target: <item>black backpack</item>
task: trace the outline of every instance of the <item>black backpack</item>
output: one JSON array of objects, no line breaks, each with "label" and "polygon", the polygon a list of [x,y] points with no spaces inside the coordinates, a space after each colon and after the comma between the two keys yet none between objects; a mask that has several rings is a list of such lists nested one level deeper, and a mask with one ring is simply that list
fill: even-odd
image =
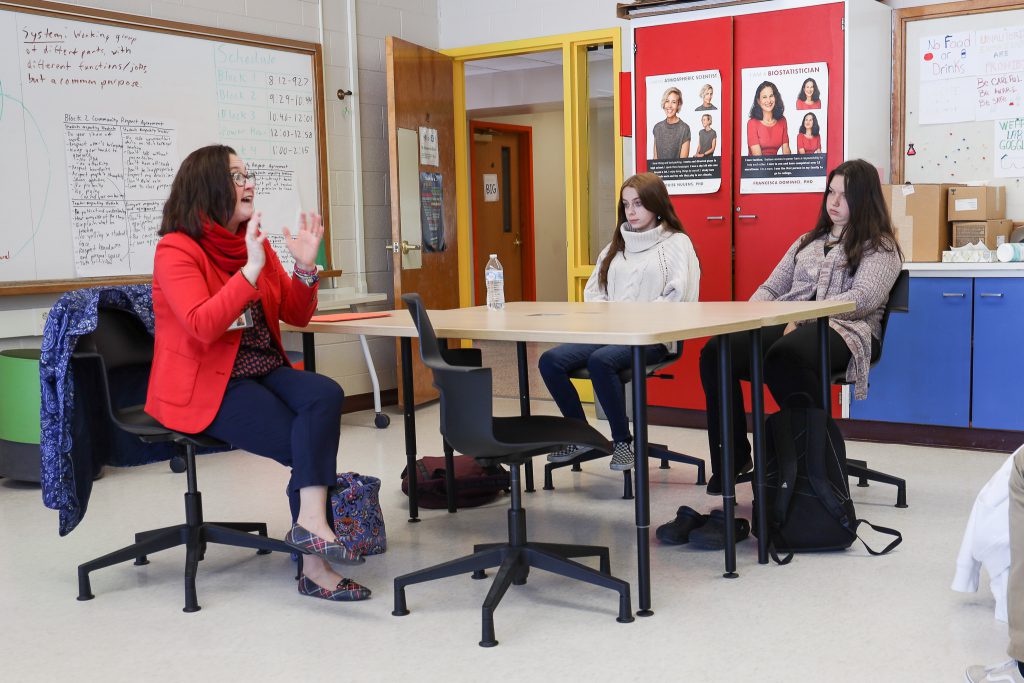
[{"label": "black backpack", "polygon": [[[822,409],[815,407],[810,395],[798,394],[789,398],[782,409],[766,420],[766,494],[769,548],[773,559],[780,564],[787,564],[795,553],[846,549],[858,538],[857,527],[862,522],[879,532],[897,537],[881,551],[875,551],[861,539],[870,555],[884,555],[901,543],[902,537],[898,531],[873,525],[857,518],[849,490],[844,440],[834,420]],[[785,558],[779,560],[778,552],[789,553]]]}]

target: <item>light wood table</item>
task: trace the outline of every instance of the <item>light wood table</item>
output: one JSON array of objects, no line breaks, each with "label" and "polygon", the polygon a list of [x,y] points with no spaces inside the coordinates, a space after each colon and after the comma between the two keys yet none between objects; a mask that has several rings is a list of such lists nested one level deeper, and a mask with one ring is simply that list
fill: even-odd
[{"label": "light wood table", "polygon": [[[438,338],[515,341],[519,344],[521,408],[526,415],[529,411],[529,390],[525,380],[525,342],[586,343],[625,345],[633,348],[633,377],[645,377],[645,345],[719,335],[719,380],[724,387],[731,376],[729,333],[748,332],[753,335],[752,373],[755,417],[754,442],[755,467],[762,487],[764,470],[763,391],[760,333],[762,327],[818,318],[824,397],[829,395],[827,316],[854,310],[853,302],[793,302],[610,303],[518,302],[508,303],[503,311],[490,311],[484,307],[427,311]],[[636,472],[635,519],[637,538],[640,616],[651,616],[649,475],[647,453],[646,382],[637,381],[633,387],[635,468]],[[403,369],[411,367],[411,338],[418,336],[408,310],[395,310],[387,317],[332,323],[311,323],[304,332],[387,336],[400,338]],[[733,459],[731,392],[721,391],[723,500],[726,522],[725,577],[736,577],[734,539],[735,483],[731,475]],[[411,520],[416,521],[418,511],[415,496],[415,421],[411,374],[402,372]],[[759,535],[759,561],[767,562],[766,538],[763,532]],[[764,505],[764,495],[757,495],[760,507]],[[762,525],[765,516],[763,508],[759,514]]]}]

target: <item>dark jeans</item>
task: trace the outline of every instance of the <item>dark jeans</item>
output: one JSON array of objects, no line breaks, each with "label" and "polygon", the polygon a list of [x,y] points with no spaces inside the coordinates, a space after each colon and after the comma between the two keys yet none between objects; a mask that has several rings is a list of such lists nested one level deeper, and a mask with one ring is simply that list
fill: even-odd
[{"label": "dark jeans", "polygon": [[203,432],[230,443],[237,448],[270,458],[293,469],[287,490],[293,522],[297,519],[299,508],[299,489],[310,486],[333,486],[336,481],[336,464],[340,433],[341,410],[344,397],[343,389],[333,380],[318,374],[281,366],[262,378],[230,379],[222,403],[213,423]]},{"label": "dark jeans", "polygon": [[[586,344],[563,344],[547,351],[539,358],[539,369],[546,386],[564,416],[581,420],[586,419],[578,393],[569,378],[569,372],[586,367],[590,374],[596,396],[608,419],[612,434],[612,440],[616,442],[632,441],[626,411],[623,382],[619,379],[619,372],[632,366],[632,346]],[[663,343],[645,346],[646,365],[658,363],[669,354]]]},{"label": "dark jeans", "polygon": [[[817,324],[810,323],[799,326],[788,335],[783,335],[785,324],[762,328],[763,371],[765,383],[777,403],[782,405],[790,395],[801,392],[809,394],[819,406],[821,399]],[[751,458],[751,447],[747,439],[746,422],[739,380],[749,380],[751,373],[751,345],[749,332],[730,334],[733,383],[728,389],[732,394],[734,463],[738,469]],[[700,374],[706,398],[708,433],[712,473],[719,471],[721,462],[721,440],[718,371],[719,340],[716,336],[706,344],[700,356]],[[829,365],[832,373],[846,369],[852,356],[851,351],[841,336],[833,329],[829,327]],[[876,345],[872,342],[872,354],[874,358]]]}]

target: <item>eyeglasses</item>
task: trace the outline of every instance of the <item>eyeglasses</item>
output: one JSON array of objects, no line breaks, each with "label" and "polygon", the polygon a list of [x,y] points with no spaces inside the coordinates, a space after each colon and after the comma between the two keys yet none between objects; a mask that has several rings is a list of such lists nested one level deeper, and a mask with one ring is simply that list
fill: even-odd
[{"label": "eyeglasses", "polygon": [[254,173],[245,174],[238,171],[230,173],[230,176],[235,185],[239,187],[245,187],[246,183],[251,180],[255,186],[256,180],[256,174]]}]

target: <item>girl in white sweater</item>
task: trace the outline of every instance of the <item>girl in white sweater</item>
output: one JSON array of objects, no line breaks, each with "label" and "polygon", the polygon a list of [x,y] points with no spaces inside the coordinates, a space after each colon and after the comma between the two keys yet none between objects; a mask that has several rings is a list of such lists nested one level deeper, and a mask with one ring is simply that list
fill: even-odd
[{"label": "girl in white sweater", "polygon": [[[597,265],[584,290],[584,301],[669,301],[697,301],[699,289],[700,267],[693,246],[671,204],[666,187],[659,177],[650,172],[629,177],[621,186],[618,212],[618,228],[611,242],[599,255]],[[551,349],[540,356],[539,369],[548,389],[564,416],[582,420],[586,419],[578,393],[568,377],[571,372],[584,367],[588,368],[596,395],[609,420],[614,448],[610,468],[614,470],[632,469],[635,459],[619,372],[631,366],[632,352],[629,346],[586,344],[564,344]],[[566,462],[581,454],[580,446],[568,446],[548,456],[550,462]],[[657,363],[669,353],[665,344],[646,346],[646,364]]]}]

